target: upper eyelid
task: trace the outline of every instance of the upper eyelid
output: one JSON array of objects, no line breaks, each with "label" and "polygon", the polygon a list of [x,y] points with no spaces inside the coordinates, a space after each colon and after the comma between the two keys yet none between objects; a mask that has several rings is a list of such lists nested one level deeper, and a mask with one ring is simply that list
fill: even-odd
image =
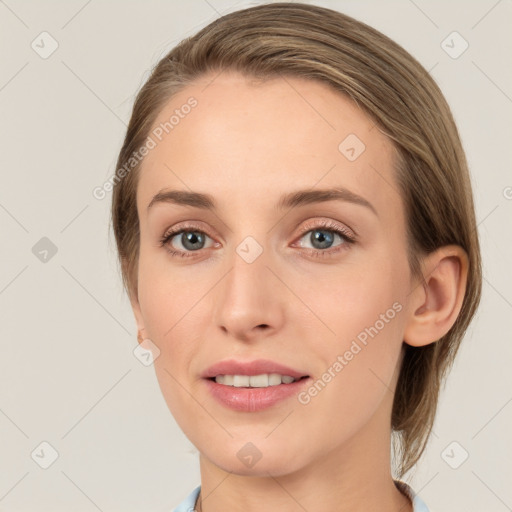
[{"label": "upper eyelid", "polygon": [[[199,232],[203,233],[212,238],[208,229],[205,229],[193,223],[193,220],[190,224],[188,223],[182,226],[179,225],[182,223],[178,223],[178,227],[174,226],[165,230],[164,233],[163,238],[167,238],[167,237],[172,235],[173,237],[184,232]],[[219,236],[216,233],[215,236]]]},{"label": "upper eyelid", "polygon": [[307,221],[302,230],[301,228],[301,234],[307,233],[308,231],[318,229],[323,229],[327,231],[331,230],[334,231],[340,231],[345,234],[351,238],[356,239],[358,234],[351,228],[345,224],[337,221],[323,219],[319,221]]}]

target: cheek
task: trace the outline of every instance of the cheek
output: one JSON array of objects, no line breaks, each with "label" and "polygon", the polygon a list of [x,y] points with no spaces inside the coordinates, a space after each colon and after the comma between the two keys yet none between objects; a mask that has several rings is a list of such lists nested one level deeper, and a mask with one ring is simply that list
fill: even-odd
[{"label": "cheek", "polygon": [[163,396],[170,411],[183,428],[188,426],[182,424],[183,418],[187,418],[190,397],[183,389],[188,388],[190,363],[197,351],[197,345],[194,340],[198,338],[193,330],[197,328],[195,321],[199,312],[199,308],[193,308],[202,295],[196,286],[192,286],[177,272],[170,273],[170,266],[159,265],[159,256],[146,258],[141,254],[139,270],[139,301],[146,331],[146,335],[158,348],[159,354],[154,363],[155,374]]},{"label": "cheek", "polygon": [[[324,301],[323,317],[336,334],[325,338],[324,342],[313,348],[316,356],[321,356],[314,381],[301,398],[301,402],[309,413],[307,417],[313,431],[329,430],[328,436],[334,440],[342,438],[348,439],[363,428],[385,400],[392,400],[393,381],[399,358],[402,344],[403,322],[403,305],[393,297],[392,288],[363,286],[363,282],[359,281],[353,288],[347,285],[343,293],[338,293],[335,300]],[[329,417],[329,426],[325,425],[325,417]]]},{"label": "cheek", "polygon": [[171,354],[173,362],[177,360],[179,355],[189,346],[191,333],[185,339],[184,332],[186,326],[190,327],[190,323],[194,316],[194,306],[197,302],[201,294],[196,285],[191,285],[190,278],[183,273],[177,272],[172,272],[172,268],[162,255],[151,256],[141,253],[139,268],[139,300],[144,321],[147,335],[159,348],[164,361]]},{"label": "cheek", "polygon": [[390,335],[392,330],[388,327],[401,324],[401,316],[398,310],[403,310],[405,296],[407,292],[405,279],[401,276],[405,272],[395,269],[395,265],[389,257],[387,261],[379,255],[366,262],[360,261],[355,265],[340,271],[338,275],[332,275],[329,283],[323,287],[322,293],[316,293],[311,302],[318,308],[319,314],[335,333],[337,339],[343,344],[359,335],[364,338],[365,329],[375,325],[380,332]]},{"label": "cheek", "polygon": [[319,369],[321,380],[330,382],[324,387],[331,389],[323,397],[327,403],[343,403],[348,411],[366,404],[371,409],[392,386],[393,377],[401,350],[405,320],[405,311],[406,281],[403,276],[404,272],[396,271],[395,262],[388,258],[387,266],[382,258],[380,266],[372,264],[362,266],[363,271],[354,268],[337,276],[331,276],[330,286],[323,286],[322,291],[308,297],[315,306],[315,312],[329,329],[322,338],[323,342],[314,348],[320,354],[323,367]]}]

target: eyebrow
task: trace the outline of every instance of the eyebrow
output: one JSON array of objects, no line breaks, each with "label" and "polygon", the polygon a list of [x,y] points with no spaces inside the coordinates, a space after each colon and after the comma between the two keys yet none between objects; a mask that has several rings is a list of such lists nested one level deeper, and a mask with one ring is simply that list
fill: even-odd
[{"label": "eyebrow", "polygon": [[[299,190],[284,194],[279,200],[276,205],[276,210],[281,210],[311,204],[336,200],[355,204],[366,207],[378,216],[377,212],[373,205],[367,200],[361,196],[342,187],[336,187],[328,189],[311,189]],[[208,194],[190,191],[178,190],[162,189],[151,200],[147,208],[148,210],[154,205],[160,203],[168,203],[199,208],[207,210],[216,210],[216,203],[214,198]]]}]

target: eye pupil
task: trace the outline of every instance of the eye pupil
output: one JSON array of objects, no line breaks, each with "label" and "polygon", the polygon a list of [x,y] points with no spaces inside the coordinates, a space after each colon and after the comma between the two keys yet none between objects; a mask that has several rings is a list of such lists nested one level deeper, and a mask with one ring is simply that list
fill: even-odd
[{"label": "eye pupil", "polygon": [[203,234],[195,232],[186,232],[182,234],[182,243],[185,248],[189,250],[197,250],[201,248],[194,245],[199,241],[204,243],[204,238]]},{"label": "eye pupil", "polygon": [[315,242],[320,242],[321,247],[317,248],[325,248],[329,246],[329,245],[333,243],[333,233],[323,230],[312,230],[311,241],[313,246],[315,246]]}]

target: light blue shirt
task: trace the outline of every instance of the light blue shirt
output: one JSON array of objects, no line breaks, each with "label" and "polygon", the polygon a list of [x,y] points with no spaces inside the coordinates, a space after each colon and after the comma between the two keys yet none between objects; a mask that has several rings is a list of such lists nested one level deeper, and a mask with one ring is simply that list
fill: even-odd
[{"label": "light blue shirt", "polygon": [[[407,483],[400,481],[395,481],[396,486],[411,499],[413,506],[413,512],[430,512],[427,506]],[[200,491],[201,486],[199,484],[172,512],[194,512],[194,506]]]}]

